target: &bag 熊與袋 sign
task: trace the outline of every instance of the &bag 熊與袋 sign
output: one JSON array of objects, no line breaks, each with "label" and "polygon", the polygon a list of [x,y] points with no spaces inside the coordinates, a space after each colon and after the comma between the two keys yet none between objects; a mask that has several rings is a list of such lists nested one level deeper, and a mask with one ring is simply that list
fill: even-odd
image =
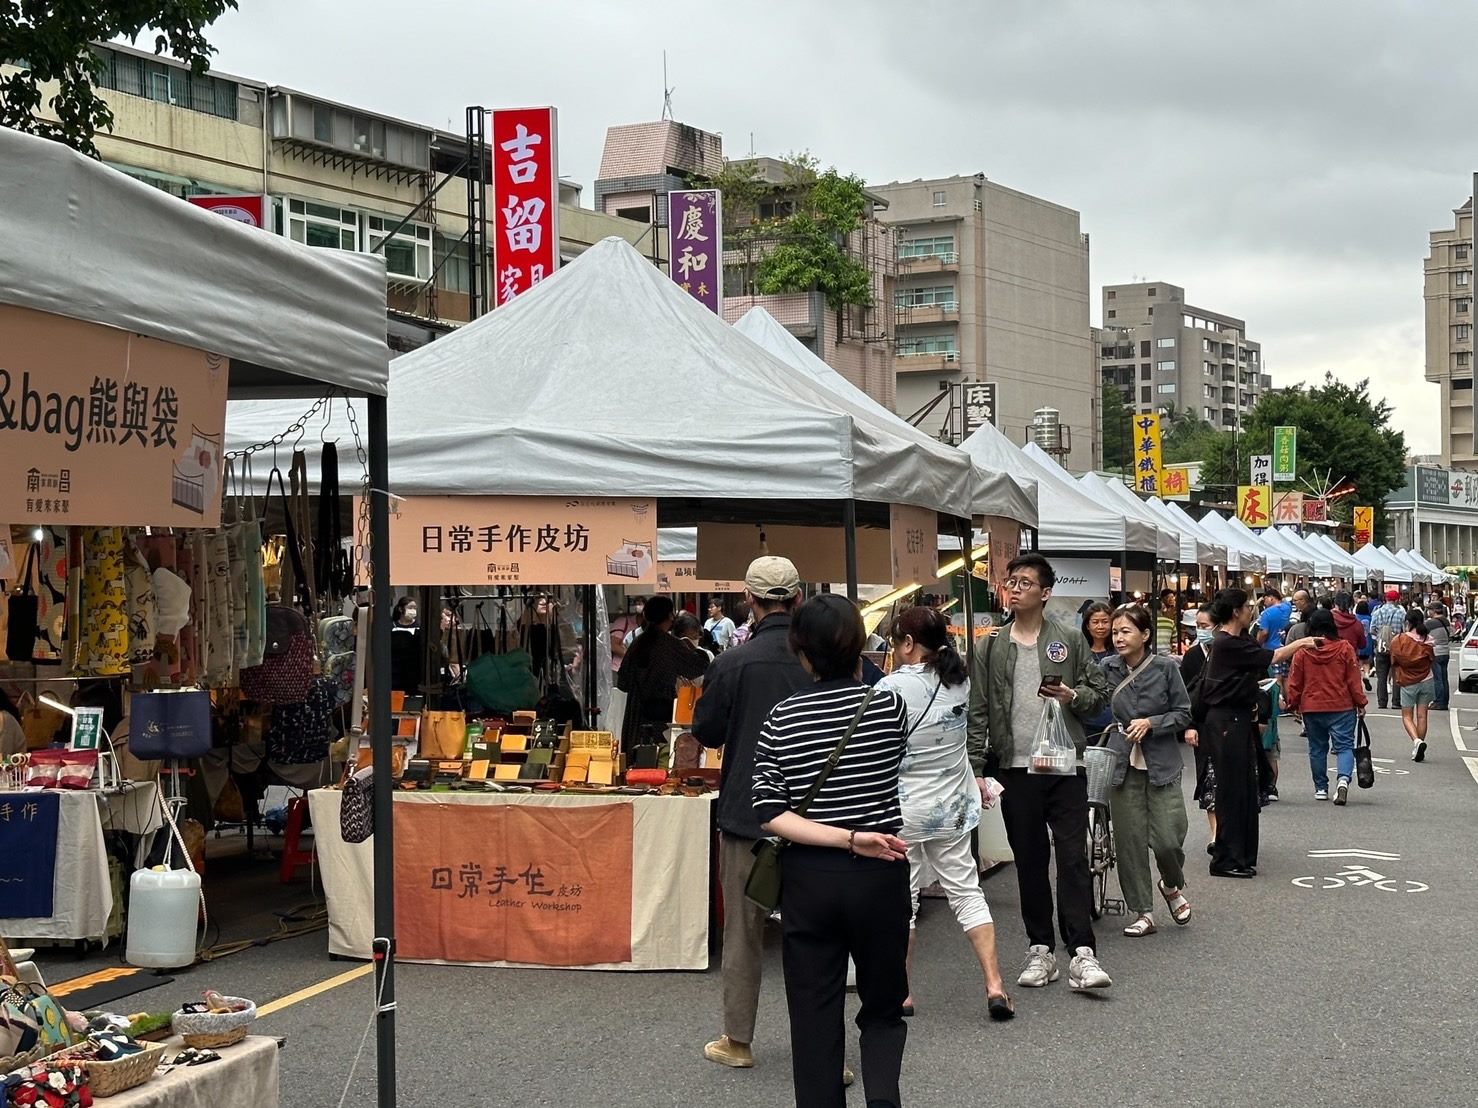
[{"label": "&bag \u718a\u8207\u888b sign", "polygon": [[220,521],[222,446],[229,376],[227,359],[123,330],[14,306],[0,306],[0,519],[23,524],[212,527]]}]

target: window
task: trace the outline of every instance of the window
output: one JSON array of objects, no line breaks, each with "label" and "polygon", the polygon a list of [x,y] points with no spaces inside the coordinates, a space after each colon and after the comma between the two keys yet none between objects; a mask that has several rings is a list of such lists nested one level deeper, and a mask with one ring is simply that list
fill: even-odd
[{"label": "window", "polygon": [[947,193],[944,191],[933,191],[932,196],[932,207],[945,207],[947,203]]},{"label": "window", "polygon": [[1140,376],[1141,381],[1147,381],[1151,379],[1151,367],[1147,364],[1141,365]]},{"label": "window", "polygon": [[1218,399],[1216,387],[1206,383],[1203,387],[1203,399],[1214,400]]},{"label": "window", "polygon": [[958,355],[954,336],[922,336],[898,341],[898,352],[899,356],[922,355]]},{"label": "window", "polygon": [[288,235],[292,240],[309,246],[354,251],[358,249],[359,215],[356,211],[297,199],[288,199]]},{"label": "window", "polygon": [[645,205],[637,207],[618,208],[614,214],[618,217],[645,224],[652,222],[650,206]]},{"label": "window", "polygon": [[1157,340],[1157,346],[1162,349],[1166,349],[1175,348],[1177,344],[1177,340],[1173,337],[1162,337]]},{"label": "window", "polygon": [[953,235],[907,239],[899,244],[899,258],[926,258],[954,254],[955,242]]},{"label": "window", "polygon": [[1154,309],[1152,305],[1148,307],[1147,312],[1148,315],[1152,317]]},{"label": "window", "polygon": [[1158,386],[1158,392],[1163,395],[1172,394],[1176,393],[1176,385],[1173,383],[1163,383]]},{"label": "window", "polygon": [[1469,245],[1465,243],[1456,244],[1455,251],[1455,260],[1467,260],[1469,256]]},{"label": "window", "polygon": [[1156,363],[1158,370],[1162,372],[1174,372],[1178,366],[1175,360],[1162,360]]},{"label": "window", "polygon": [[1116,290],[1108,290],[1106,293],[1106,300],[1116,300]]},{"label": "window", "polygon": [[1471,391],[1473,387],[1473,382],[1471,378],[1463,378],[1459,379],[1455,379],[1451,382],[1453,391]]},{"label": "window", "polygon": [[1458,324],[1453,327],[1453,340],[1459,342],[1471,341],[1471,324]]},{"label": "window", "polygon": [[786,218],[794,214],[795,202],[791,199],[781,199],[772,201],[764,201],[759,204],[759,213],[762,220],[774,220]]},{"label": "window", "polygon": [[1151,287],[1147,289],[1147,296],[1153,297],[1157,295],[1157,291],[1156,287]]},{"label": "window", "polygon": [[368,251],[383,253],[389,275],[425,281],[432,274],[432,228],[426,225],[411,223],[401,228],[383,247],[379,246],[386,234],[399,224],[400,219],[370,215],[366,217],[366,247]]},{"label": "window", "polygon": [[1215,363],[1208,361],[1203,361],[1203,375],[1210,376],[1215,376],[1217,371]]},{"label": "window", "polygon": [[1471,353],[1466,351],[1460,351],[1455,353],[1455,364],[1459,367],[1468,367],[1471,362]]},{"label": "window", "polygon": [[952,310],[956,307],[955,289],[950,284],[940,286],[923,286],[898,290],[895,294],[895,304],[897,308],[922,307],[936,307]]},{"label": "window", "polygon": [[1152,394],[1152,390],[1150,386],[1143,386],[1140,391],[1141,393],[1141,403],[1148,404],[1151,402]]},{"label": "window", "polygon": [[1147,339],[1140,342],[1140,358],[1147,358],[1151,356],[1151,344]]},{"label": "window", "polygon": [[1108,319],[1109,318],[1111,319],[1116,318],[1116,314],[1117,314],[1115,309],[1109,309],[1106,314]]},{"label": "window", "polygon": [[1471,279],[1471,271],[1460,271],[1455,274],[1456,280],[1456,285],[1460,287],[1469,287]]},{"label": "window", "polygon": [[1213,421],[1215,417],[1215,410],[1210,407],[1203,407],[1203,419],[1208,423]]},{"label": "window", "polygon": [[1470,312],[1471,303],[1471,299],[1459,299],[1454,302],[1454,312],[1460,314],[1466,314]]},{"label": "window", "polygon": [[438,267],[436,274],[436,287],[445,291],[465,294],[470,292],[470,272],[469,247],[466,240],[456,240],[438,234],[434,239],[436,260]]},{"label": "window", "polygon": [[206,75],[196,75],[187,69],[100,48],[101,68],[99,86],[126,94],[148,98],[182,108],[233,120],[237,119],[238,84],[234,82]]}]

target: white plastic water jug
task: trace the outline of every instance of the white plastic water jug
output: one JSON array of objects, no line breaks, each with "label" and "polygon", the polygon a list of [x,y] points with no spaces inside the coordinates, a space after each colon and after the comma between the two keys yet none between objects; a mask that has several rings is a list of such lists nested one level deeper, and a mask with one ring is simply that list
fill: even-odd
[{"label": "white plastic water jug", "polygon": [[126,961],[134,966],[156,968],[175,968],[189,966],[195,961],[198,908],[201,883],[198,874],[187,870],[156,869],[135,871],[131,877],[127,925]]}]

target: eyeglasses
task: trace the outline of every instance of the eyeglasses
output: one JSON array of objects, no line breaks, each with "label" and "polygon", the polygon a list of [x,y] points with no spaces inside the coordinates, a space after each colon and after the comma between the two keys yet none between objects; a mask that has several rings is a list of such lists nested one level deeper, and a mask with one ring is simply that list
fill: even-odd
[{"label": "eyeglasses", "polygon": [[1017,578],[1013,577],[1008,579],[1004,582],[1006,589],[1010,591],[1025,591],[1035,588],[1041,587],[1039,582],[1030,578]]}]

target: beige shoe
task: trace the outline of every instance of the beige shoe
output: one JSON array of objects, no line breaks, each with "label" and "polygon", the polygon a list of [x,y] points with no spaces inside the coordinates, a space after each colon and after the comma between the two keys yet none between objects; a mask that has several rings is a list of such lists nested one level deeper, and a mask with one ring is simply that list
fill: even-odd
[{"label": "beige shoe", "polygon": [[704,1049],[704,1056],[710,1061],[733,1068],[753,1068],[754,1062],[751,1047],[747,1044],[737,1043],[725,1035],[707,1044]]}]

